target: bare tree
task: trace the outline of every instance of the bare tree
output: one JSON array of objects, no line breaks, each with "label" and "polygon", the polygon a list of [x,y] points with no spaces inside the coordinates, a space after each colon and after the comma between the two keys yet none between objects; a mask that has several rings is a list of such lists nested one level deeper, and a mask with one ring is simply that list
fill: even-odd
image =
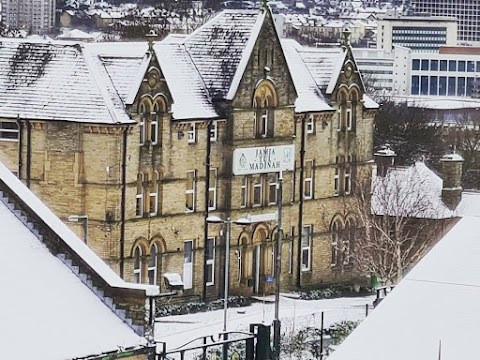
[{"label": "bare tree", "polygon": [[391,169],[381,176],[374,176],[371,184],[364,184],[357,187],[358,192],[355,203],[359,224],[358,232],[349,255],[361,272],[376,276],[383,285],[398,282],[406,270],[411,268],[431,247],[443,226],[443,222],[452,215],[440,199],[441,190],[435,182],[439,179],[422,163],[418,163],[410,167]]}]

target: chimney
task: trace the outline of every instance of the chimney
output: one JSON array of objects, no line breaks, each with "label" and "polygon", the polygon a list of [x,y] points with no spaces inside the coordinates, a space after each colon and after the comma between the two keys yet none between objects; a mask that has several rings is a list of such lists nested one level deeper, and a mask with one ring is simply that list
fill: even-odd
[{"label": "chimney", "polygon": [[374,159],[377,166],[377,176],[385,177],[388,171],[388,169],[394,165],[394,160],[396,153],[391,149],[389,144],[386,144],[378,151],[374,155]]},{"label": "chimney", "polygon": [[462,178],[462,169],[464,160],[463,157],[455,153],[444,155],[441,159],[441,171],[443,180],[442,197],[443,202],[453,211],[461,201],[462,193],[462,186],[461,182]]}]

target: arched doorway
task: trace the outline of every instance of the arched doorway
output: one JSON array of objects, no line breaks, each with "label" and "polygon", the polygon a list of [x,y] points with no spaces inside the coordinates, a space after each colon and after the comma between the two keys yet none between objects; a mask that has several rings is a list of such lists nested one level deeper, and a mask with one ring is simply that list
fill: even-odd
[{"label": "arched doorway", "polygon": [[267,241],[269,237],[269,228],[264,224],[259,224],[255,229],[252,239],[253,244],[252,255],[252,268],[253,288],[253,292],[257,294],[263,294],[265,289],[265,277],[271,275],[269,272],[269,268],[271,261],[271,243],[269,247]]}]

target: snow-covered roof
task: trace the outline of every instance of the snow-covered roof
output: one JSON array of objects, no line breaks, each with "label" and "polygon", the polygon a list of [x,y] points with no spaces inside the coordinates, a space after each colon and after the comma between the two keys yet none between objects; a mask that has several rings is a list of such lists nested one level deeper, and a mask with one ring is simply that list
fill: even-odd
[{"label": "snow-covered roof", "polygon": [[287,63],[287,64],[291,73],[294,84],[297,91],[297,98],[295,104],[295,110],[298,113],[334,110],[328,104],[320,90],[317,86],[305,63],[304,63],[298,51],[302,51],[303,47],[294,40],[290,39],[282,39],[282,45]]},{"label": "snow-covered roof", "polygon": [[86,40],[93,40],[94,38],[93,36],[85,32],[78,29],[74,29],[58,36],[57,35],[57,39],[68,40],[74,39],[75,40],[81,40],[79,39]]},{"label": "snow-covered roof", "polygon": [[155,52],[159,63],[165,78],[173,100],[172,111],[172,117],[177,120],[188,119],[200,119],[217,118],[219,117],[208,95],[205,85],[202,80],[183,43],[175,43],[172,38],[170,42],[155,44]]},{"label": "snow-covered roof", "polygon": [[376,172],[376,166],[374,169],[372,179],[372,193],[371,204],[373,213],[377,215],[384,215],[417,218],[435,219],[452,218],[454,214],[445,204],[442,199],[443,180],[422,162],[417,162],[413,165],[408,167],[393,167],[388,170],[385,176],[379,176]]},{"label": "snow-covered roof", "polygon": [[[139,336],[109,308],[59,259],[52,254],[42,242],[13,213],[4,203],[0,201],[0,261],[2,272],[11,274],[0,279],[0,287],[8,292],[8,296],[0,296],[0,308],[4,310],[0,316],[0,330],[3,344],[9,344],[2,349],[2,358],[18,358],[19,350],[24,348],[26,343],[35,353],[35,358],[41,360],[62,360],[86,356],[146,345],[145,339]],[[33,202],[32,207],[38,209],[39,200],[25,188],[20,187],[19,195],[23,197],[28,196]],[[1,164],[0,177],[11,185],[14,177],[20,183],[11,172],[7,177],[7,169]],[[41,217],[51,223],[64,224],[47,211]],[[102,262],[90,251],[87,257],[90,264]],[[75,240],[79,245],[83,242],[75,236]],[[72,239],[75,235],[69,231],[68,237]]]},{"label": "snow-covered roof", "polygon": [[477,307],[480,301],[480,230],[478,217],[465,217],[459,221],[433,249],[410,271],[400,283],[339,347],[328,360],[382,360],[387,358],[391,360],[459,359],[470,360],[478,358],[478,348],[477,339],[479,335],[480,312]]},{"label": "snow-covered roof", "polygon": [[455,97],[437,96],[415,96],[397,96],[394,100],[398,102],[407,102],[409,106],[435,110],[447,110],[470,109],[475,109],[480,107],[480,99],[468,98]]},{"label": "snow-covered roof", "polygon": [[229,90],[239,83],[245,68],[264,19],[266,13],[256,10],[225,10],[187,37],[184,42],[190,56],[205,84],[207,90],[212,98],[226,98],[228,93],[230,100],[233,93]]},{"label": "snow-covered roof", "polygon": [[30,41],[15,39],[3,39],[0,48],[0,117],[9,118],[23,118],[37,120],[54,120],[111,124],[132,123],[116,92],[107,88],[113,86],[103,67],[79,44],[60,42]]}]

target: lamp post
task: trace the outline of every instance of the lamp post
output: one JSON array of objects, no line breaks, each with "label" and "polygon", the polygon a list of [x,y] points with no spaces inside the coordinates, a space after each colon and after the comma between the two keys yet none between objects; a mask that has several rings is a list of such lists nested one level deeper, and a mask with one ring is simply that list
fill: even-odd
[{"label": "lamp post", "polygon": [[230,245],[230,238],[231,226],[232,222],[238,225],[246,226],[251,224],[251,221],[245,218],[241,218],[236,221],[232,221],[229,216],[226,221],[215,215],[211,215],[207,217],[206,222],[210,224],[226,224],[225,245],[225,267],[224,274],[225,272],[224,289],[224,311],[223,332],[226,332],[227,324],[228,292],[229,294],[229,267]]},{"label": "lamp post", "polygon": [[276,252],[276,259],[274,271],[275,277],[275,308],[273,325],[274,329],[274,360],[280,360],[280,336],[281,324],[279,316],[280,290],[281,261],[282,243],[283,234],[282,221],[283,197],[283,172],[279,171],[279,176],[277,192],[278,210],[278,226],[276,244],[277,247]]},{"label": "lamp post", "polygon": [[88,215],[69,215],[68,217],[68,221],[73,222],[79,222],[79,221],[83,222],[84,232],[84,240],[85,244],[87,244],[88,236]]}]

